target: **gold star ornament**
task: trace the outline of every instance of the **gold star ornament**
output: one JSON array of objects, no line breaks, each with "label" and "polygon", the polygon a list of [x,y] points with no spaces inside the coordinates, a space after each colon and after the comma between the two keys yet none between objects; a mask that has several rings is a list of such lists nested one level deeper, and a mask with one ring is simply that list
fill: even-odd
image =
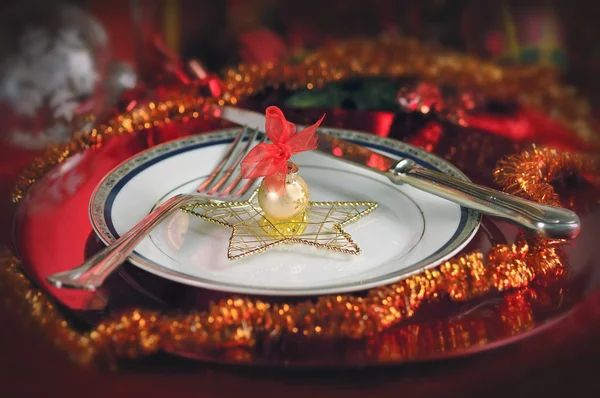
[{"label": "gold star ornament", "polygon": [[356,255],[360,254],[361,250],[348,233],[343,230],[344,226],[370,213],[378,207],[376,202],[308,202],[305,211],[290,219],[284,220],[274,220],[266,216],[259,203],[257,190],[249,200],[240,202],[212,202],[195,204],[185,208],[185,212],[207,221],[234,229],[229,241],[228,258],[234,260],[262,252],[281,244],[304,244],[319,248],[343,253]]},{"label": "gold star ornament", "polygon": [[247,202],[201,202],[185,210],[198,217],[234,229],[229,241],[228,256],[231,261],[267,250],[282,243],[290,244],[299,243],[349,254],[359,254],[360,250],[349,234],[342,229],[345,225],[373,211],[378,205],[372,202],[309,202],[310,195],[308,185],[300,175],[298,166],[290,160],[292,155],[318,148],[316,132],[325,115],[316,123],[297,133],[295,125],[287,121],[281,110],[274,106],[269,106],[265,112],[265,132],[270,142],[263,142],[256,145],[246,154],[240,165],[241,176],[247,179],[263,178],[259,187]]}]

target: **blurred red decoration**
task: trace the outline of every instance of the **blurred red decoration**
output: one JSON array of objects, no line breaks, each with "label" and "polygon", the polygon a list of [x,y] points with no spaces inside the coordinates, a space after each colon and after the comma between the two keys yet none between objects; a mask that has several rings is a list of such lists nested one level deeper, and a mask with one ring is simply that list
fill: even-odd
[{"label": "blurred red decoration", "polygon": [[401,110],[408,112],[418,112],[424,115],[431,114],[438,119],[465,127],[468,125],[466,118],[467,113],[477,111],[483,108],[484,104],[484,97],[479,93],[475,91],[455,91],[449,94],[444,92],[444,89],[437,85],[427,82],[417,82],[419,83],[405,85],[399,91],[396,98]]}]

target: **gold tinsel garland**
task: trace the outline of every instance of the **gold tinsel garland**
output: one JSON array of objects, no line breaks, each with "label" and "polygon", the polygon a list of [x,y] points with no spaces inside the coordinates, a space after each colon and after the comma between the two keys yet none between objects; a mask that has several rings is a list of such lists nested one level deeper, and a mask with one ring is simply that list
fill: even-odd
[{"label": "gold tinsel garland", "polygon": [[[562,242],[537,239],[528,240],[522,235],[514,245],[497,245],[486,255],[478,251],[458,256],[440,266],[391,285],[371,289],[366,296],[327,296],[298,304],[270,303],[250,298],[236,297],[212,303],[206,311],[177,315],[133,309],[106,319],[91,332],[79,333],[72,329],[54,306],[52,299],[37,288],[20,272],[18,259],[6,253],[0,275],[0,285],[13,299],[12,306],[21,306],[23,314],[29,314],[61,346],[83,363],[102,357],[112,362],[116,358],[144,356],[160,350],[241,349],[256,346],[260,339],[272,339],[285,334],[309,338],[362,338],[370,336],[412,316],[424,302],[444,296],[456,301],[467,300],[494,291],[504,291],[525,286],[538,276],[563,272]],[[489,96],[500,97],[516,96],[523,101],[540,106],[564,119],[577,120],[587,127],[587,113],[572,106],[572,93],[558,85],[553,74],[537,69],[508,70],[461,55],[431,52],[410,41],[354,42],[315,53],[302,64],[291,66],[242,66],[227,73],[226,91],[217,102],[235,104],[241,99],[268,86],[284,84],[291,88],[316,87],[328,81],[335,81],[353,76],[390,75],[414,75],[423,79],[454,83],[461,87],[478,86]],[[100,145],[108,137],[160,126],[171,121],[202,117],[206,99],[183,94],[164,103],[153,103],[117,117],[63,146],[50,148],[45,156],[35,161],[17,182],[13,198],[17,204],[32,184],[54,166],[80,151]],[[494,173],[496,180],[507,190],[543,203],[557,204],[558,200],[549,181],[555,171],[569,169],[581,174],[593,172],[593,162],[582,156],[558,152],[545,148],[535,148],[530,151],[504,159]],[[579,128],[580,135],[586,138],[587,128]]]},{"label": "gold tinsel garland", "polygon": [[268,87],[284,86],[289,89],[318,88],[327,83],[355,77],[384,76],[396,77],[409,76],[439,84],[450,84],[460,89],[477,90],[489,98],[510,99],[536,108],[549,115],[575,133],[584,141],[598,143],[598,135],[592,132],[600,130],[592,117],[588,102],[577,96],[573,88],[562,85],[555,70],[537,67],[502,67],[492,63],[486,63],[474,57],[421,45],[418,41],[404,39],[382,40],[376,41],[356,40],[334,45],[315,52],[298,64],[265,65],[241,65],[224,73],[224,91],[220,98],[200,98],[195,93],[179,94],[170,100],[158,103],[151,103],[120,115],[65,145],[51,147],[46,154],[31,165],[20,178],[13,196],[14,201],[18,202],[30,184],[32,179],[78,151],[101,144],[105,137],[129,133],[154,127],[173,121],[207,117],[204,111],[208,102],[235,105],[249,96]]}]

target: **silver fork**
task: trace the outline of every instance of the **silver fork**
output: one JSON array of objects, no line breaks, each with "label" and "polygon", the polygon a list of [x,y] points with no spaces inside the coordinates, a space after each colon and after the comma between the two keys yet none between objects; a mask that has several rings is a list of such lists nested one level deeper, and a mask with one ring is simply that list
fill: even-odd
[{"label": "silver fork", "polygon": [[[232,193],[242,181],[241,173],[236,174],[240,164],[245,155],[252,147],[254,142],[260,143],[266,141],[266,136],[257,141],[258,130],[251,130],[244,128],[236,137],[224,156],[212,172],[197,190],[197,194],[179,194],[167,200],[144,218],[130,230],[114,242],[74,269],[54,274],[47,277],[47,281],[52,285],[59,288],[83,289],[93,291],[100,287],[111,273],[128,258],[138,244],[157,226],[170,215],[181,208],[198,202],[239,200],[248,193],[253,193],[252,189],[257,183],[257,179],[249,179],[234,193]],[[247,134],[249,139],[243,140]]]}]

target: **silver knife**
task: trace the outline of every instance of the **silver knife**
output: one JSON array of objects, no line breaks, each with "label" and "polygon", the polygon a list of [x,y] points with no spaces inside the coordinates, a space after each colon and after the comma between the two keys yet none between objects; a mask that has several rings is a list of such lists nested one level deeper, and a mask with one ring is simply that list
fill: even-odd
[{"label": "silver knife", "polygon": [[[317,151],[355,165],[375,171],[386,176],[395,184],[406,184],[485,214],[502,218],[525,229],[530,232],[543,237],[555,239],[572,239],[578,236],[581,230],[579,217],[572,211],[559,207],[544,205],[466,181],[420,166],[410,159],[394,159],[375,152],[367,148],[318,131]],[[230,107],[222,107],[215,110],[215,116],[227,121],[265,132],[265,116],[256,112]],[[296,129],[301,130],[306,127],[298,125]]]}]

